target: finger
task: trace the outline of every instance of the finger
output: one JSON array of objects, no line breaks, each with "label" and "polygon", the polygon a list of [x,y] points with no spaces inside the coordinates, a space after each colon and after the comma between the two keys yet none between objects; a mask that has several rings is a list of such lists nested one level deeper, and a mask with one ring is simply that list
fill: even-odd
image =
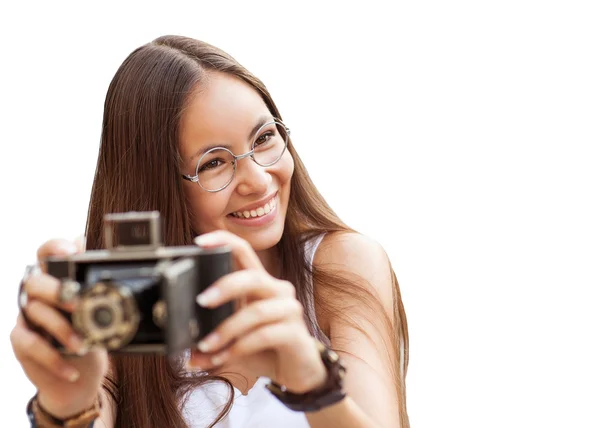
[{"label": "finger", "polygon": [[74,241],[75,247],[76,245],[77,251],[75,252],[79,253],[84,252],[86,249],[87,240],[85,235],[79,235]]},{"label": "finger", "polygon": [[52,306],[57,306],[68,311],[72,311],[74,307],[73,302],[67,303],[62,303],[59,299],[60,281],[57,279],[47,274],[40,274],[32,276],[25,282],[24,286],[28,299],[32,300],[37,299],[42,301]]},{"label": "finger", "polygon": [[45,259],[51,256],[65,256],[74,254],[80,251],[77,244],[71,241],[66,240],[62,239],[54,239],[48,241],[38,248],[37,253],[37,259],[40,264],[41,269],[46,273],[46,266]]},{"label": "finger", "polygon": [[58,351],[39,335],[26,328],[24,321],[20,315],[17,323],[10,336],[12,347],[17,358],[24,363],[28,361],[34,362],[43,368],[44,370],[70,382],[75,382],[79,377],[79,372],[72,365],[68,364]]},{"label": "finger", "polygon": [[29,359],[25,359],[20,361],[24,370],[26,375],[34,385],[49,385],[64,384],[65,380],[64,377],[58,376],[54,373],[49,371],[44,367],[35,361]]},{"label": "finger", "polygon": [[25,372],[27,376],[32,382],[35,385],[47,385],[60,384],[65,382],[65,379],[62,377],[56,376],[55,373],[49,372],[46,368],[42,366],[38,363],[29,359],[24,359],[21,363]]},{"label": "finger", "polygon": [[58,312],[57,310],[38,300],[31,300],[24,309],[29,321],[35,325],[42,328],[46,332],[55,338],[68,349],[78,354],[83,354],[85,350],[83,342],[79,336],[75,332],[65,316]]},{"label": "finger", "polygon": [[287,346],[293,343],[298,335],[300,329],[295,328],[296,323],[284,322],[280,322],[267,325],[257,329],[238,339],[228,348],[211,356],[210,362],[214,366],[220,365],[233,358],[239,359],[245,357],[261,352]]},{"label": "finger", "polygon": [[268,275],[265,271],[249,270],[243,270],[231,273],[222,277],[208,288],[198,295],[197,301],[200,306],[207,307],[215,307],[235,299],[249,298],[254,299],[261,299],[273,297],[295,297],[296,293],[293,285],[287,281],[278,280]]},{"label": "finger", "polygon": [[303,307],[297,299],[285,298],[283,299],[272,299],[262,300],[255,302],[231,316],[224,321],[211,333],[198,343],[198,349],[204,353],[213,352],[217,351],[231,342],[264,325],[281,321],[288,318],[295,319],[301,319],[303,314]]},{"label": "finger", "polygon": [[76,243],[68,240],[62,239],[54,239],[48,241],[38,248],[37,253],[37,259],[41,261],[50,256],[62,256],[76,253],[81,250]]},{"label": "finger", "polygon": [[202,353],[193,349],[189,359],[186,363],[186,368],[189,370],[206,370],[212,367],[211,358],[215,355],[208,353]]},{"label": "finger", "polygon": [[230,232],[222,230],[212,232],[196,237],[194,241],[198,246],[206,248],[211,248],[221,246],[230,246],[233,258],[239,269],[254,269],[265,270],[260,260],[251,245],[245,240]]}]

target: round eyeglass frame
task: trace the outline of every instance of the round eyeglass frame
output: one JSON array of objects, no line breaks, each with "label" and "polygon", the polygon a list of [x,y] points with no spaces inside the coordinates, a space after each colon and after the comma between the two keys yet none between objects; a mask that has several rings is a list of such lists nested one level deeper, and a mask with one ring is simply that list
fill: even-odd
[{"label": "round eyeglass frame", "polygon": [[[286,150],[291,132],[289,128],[279,119],[275,119],[262,125],[257,131],[253,139],[252,148],[249,152],[240,155],[236,155],[230,150],[224,147],[215,147],[209,150],[201,156],[196,165],[195,174],[194,176],[182,174],[182,178],[188,181],[196,183],[199,187],[208,192],[213,193],[218,192],[226,188],[234,180],[238,161],[243,159],[249,157],[258,165],[264,167],[268,167],[277,163],[282,157]],[[229,181],[221,187],[215,190],[211,190],[207,189],[201,185],[198,174],[198,169],[204,157],[217,150],[224,150],[230,153],[234,160],[233,163],[233,172]],[[284,146],[278,158],[267,164],[262,164],[258,162],[254,156],[254,145],[257,137],[264,128],[272,124],[281,125],[285,130],[285,137]]]}]

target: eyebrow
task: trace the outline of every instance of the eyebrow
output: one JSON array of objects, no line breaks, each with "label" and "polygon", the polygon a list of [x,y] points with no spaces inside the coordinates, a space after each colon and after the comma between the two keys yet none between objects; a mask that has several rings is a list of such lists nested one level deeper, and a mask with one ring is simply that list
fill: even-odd
[{"label": "eyebrow", "polygon": [[[255,125],[250,132],[248,136],[248,140],[251,140],[262,126],[269,122],[274,120],[273,116],[268,115],[260,116]],[[220,147],[226,148],[233,151],[231,145],[225,144],[215,144],[203,147],[196,151],[188,160],[189,161],[193,160],[199,157],[208,151],[215,148]]]}]

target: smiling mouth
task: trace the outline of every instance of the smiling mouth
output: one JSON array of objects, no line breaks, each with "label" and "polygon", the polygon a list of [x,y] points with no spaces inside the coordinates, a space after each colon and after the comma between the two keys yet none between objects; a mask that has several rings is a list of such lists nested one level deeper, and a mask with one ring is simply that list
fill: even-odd
[{"label": "smiling mouth", "polygon": [[258,218],[266,215],[270,213],[276,206],[276,196],[270,200],[262,206],[256,208],[251,210],[238,211],[228,214],[228,216],[243,219]]}]

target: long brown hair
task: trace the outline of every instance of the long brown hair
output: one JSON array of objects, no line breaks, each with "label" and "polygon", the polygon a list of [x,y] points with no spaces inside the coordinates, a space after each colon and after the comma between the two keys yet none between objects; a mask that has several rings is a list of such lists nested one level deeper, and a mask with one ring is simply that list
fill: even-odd
[{"label": "long brown hair", "polygon": [[[166,245],[191,245],[195,235],[189,220],[190,214],[179,172],[180,162],[178,139],[181,115],[191,94],[202,82],[206,72],[217,71],[231,74],[251,85],[260,95],[275,118],[282,118],[265,85],[226,53],[207,43],[180,36],[163,36],[133,51],[125,60],[110,83],[105,101],[101,140],[96,172],[91,193],[86,231],[88,249],[104,248],[102,224],[104,214],[114,212],[158,210],[164,219],[164,241]],[[304,256],[304,240],[321,233],[340,233],[351,231],[332,210],[313,184],[291,141],[289,147],[295,166],[291,182],[290,200],[283,235],[278,245],[282,261],[283,277],[296,285],[299,298],[303,304],[314,298],[317,312],[341,316],[340,295],[347,299],[357,299],[366,308],[381,313],[383,306],[376,297],[360,284],[360,280],[326,268],[312,270]],[[124,356],[111,355],[111,372],[104,385],[117,403],[116,427],[186,427],[181,411],[182,401],[190,389],[206,382],[225,379],[205,375],[191,376],[178,364],[162,356],[148,355]],[[390,264],[391,275],[394,281],[394,319],[390,319],[384,336],[393,341],[393,375],[396,385],[402,428],[409,426],[406,410],[405,378],[408,361],[408,334],[405,314],[397,282]],[[308,327],[315,336],[320,331],[316,318],[307,316]],[[316,290],[314,296],[306,285],[308,275],[313,275]],[[231,397],[220,417],[226,414],[232,403]]]}]

